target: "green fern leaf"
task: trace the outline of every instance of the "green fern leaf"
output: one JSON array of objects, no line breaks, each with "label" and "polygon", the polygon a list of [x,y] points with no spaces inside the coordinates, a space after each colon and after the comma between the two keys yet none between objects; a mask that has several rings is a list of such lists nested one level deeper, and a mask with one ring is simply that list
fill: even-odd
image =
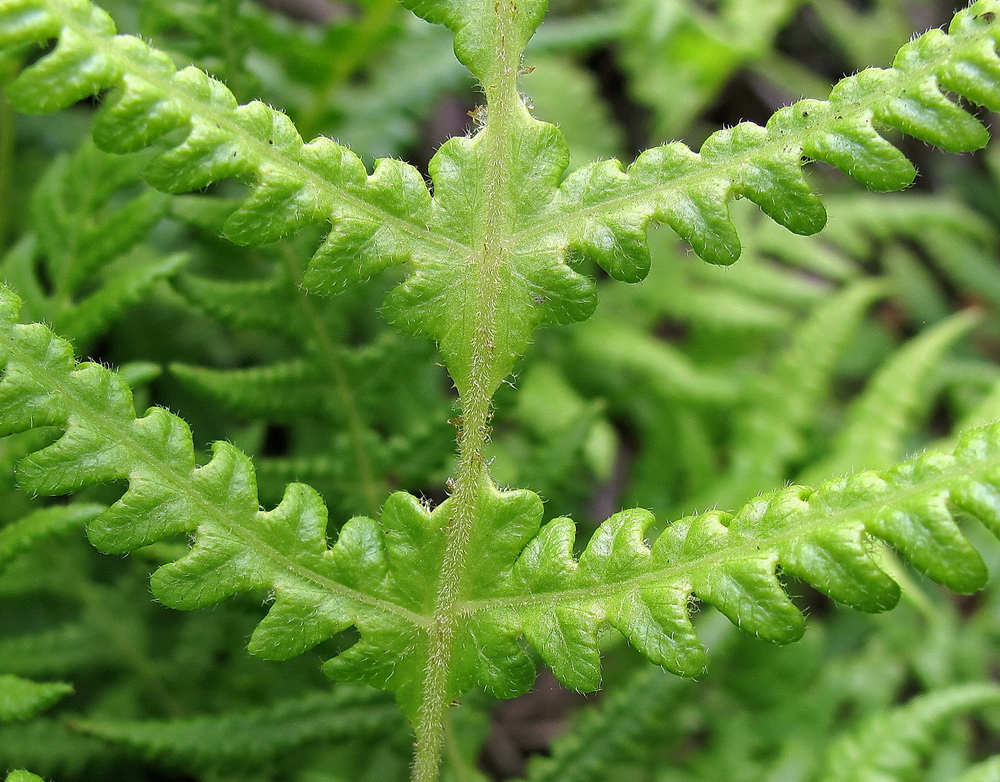
[{"label": "green fern leaf", "polygon": [[[775,568],[802,578],[841,602],[872,612],[893,606],[899,589],[868,554],[871,536],[892,543],[929,576],[958,592],[979,589],[987,577],[984,562],[956,528],[952,514],[962,510],[1000,531],[1000,426],[970,433],[951,456],[932,453],[883,473],[864,473],[811,488],[794,487],[759,497],[735,515],[713,512],[673,523],[649,549],[643,538],[654,519],[646,510],[625,510],[602,524],[578,560],[573,555],[575,527],[568,518],[542,524],[542,501],[528,491],[501,492],[487,479],[480,485],[466,555],[471,564],[457,586],[454,662],[445,685],[450,698],[477,684],[500,698],[523,692],[534,680],[534,664],[518,640],[524,635],[564,684],[590,690],[600,682],[599,635],[608,623],[618,628],[643,655],[669,670],[691,677],[703,669],[706,657],[688,616],[690,595],[712,604],[747,633],[780,643],[797,639],[805,623],[779,582]],[[394,690],[406,714],[413,720],[422,705],[424,675],[433,636],[438,572],[443,566],[451,499],[430,511],[412,496],[398,492],[387,500],[379,522],[359,516],[345,523],[333,548],[326,543],[326,511],[313,489],[294,483],[274,511],[260,511],[250,461],[228,443],[216,443],[210,463],[196,468],[190,432],[180,420],[157,408],[137,419],[127,386],[102,366],[74,363],[68,346],[40,325],[16,325],[16,301],[4,292],[8,320],[0,329],[0,348],[7,368],[0,384],[0,424],[5,433],[52,425],[64,432],[55,443],[20,460],[17,477],[25,489],[40,494],[63,494],[93,483],[127,480],[123,498],[87,525],[91,541],[108,552],[131,551],[175,534],[194,533],[194,545],[186,555],[153,573],[153,591],[166,605],[193,609],[248,590],[271,589],[275,602],[252,636],[250,650],[270,658],[288,658],[355,624],[362,639],[325,665],[331,676]]]},{"label": "green fern leaf", "polygon": [[170,198],[149,189],[119,206],[122,191],[139,183],[142,159],[123,159],[102,153],[86,142],[73,155],[60,157],[47,169],[31,200],[31,233],[25,235],[1,261],[0,276],[23,296],[27,318],[48,322],[81,347],[100,335],[127,307],[141,300],[157,282],[174,274],[186,260],[182,254],[164,256],[140,244],[166,213]]},{"label": "green fern leaf", "polygon": [[[830,163],[877,189],[899,189],[913,180],[913,166],[874,127],[886,124],[953,152],[983,146],[986,129],[941,90],[1000,109],[997,1],[981,0],[956,16],[948,33],[933,31],[903,47],[890,70],[867,70],[838,84],[828,102],[804,101],[778,112],[765,127],[745,123],[711,136],[698,155],[679,143],[648,150],[624,173],[617,162],[593,163],[559,183],[569,161],[564,141],[556,128],[533,120],[523,106],[507,106],[503,141],[494,130],[446,142],[431,162],[433,199],[416,169],[394,160],[380,160],[370,177],[357,157],[326,139],[304,144],[285,116],[257,102],[240,107],[225,86],[190,67],[178,72],[168,58],[134,37],[116,35],[111,19],[84,0],[4,0],[0,7],[0,47],[58,38],[55,50],[25,70],[9,88],[10,99],[25,111],[51,111],[111,87],[94,132],[101,147],[128,152],[159,141],[173,145],[155,157],[146,171],[148,182],[172,192],[199,188],[228,176],[254,182],[249,196],[227,223],[226,234],[236,242],[265,243],[333,215],[334,225],[305,280],[312,290],[332,293],[400,262],[411,261],[414,272],[390,296],[384,312],[400,328],[437,339],[461,393],[473,386],[494,391],[527,347],[536,325],[584,320],[594,310],[594,286],[565,263],[569,251],[592,257],[617,279],[641,280],[649,266],[645,232],[651,220],[667,222],[708,261],[731,264],[739,254],[739,240],[726,206],[732,196],[744,195],[792,232],[813,233],[825,225],[825,211],[800,174],[803,155]],[[531,37],[545,8],[539,0],[508,5],[448,0],[407,0],[412,11],[455,31],[458,57],[481,79]],[[505,161],[506,185],[496,185],[490,176],[501,156]]]},{"label": "green fern leaf", "polygon": [[788,465],[802,456],[804,449],[803,429],[812,421],[813,412],[829,392],[837,360],[842,356],[868,308],[886,292],[884,284],[871,280],[855,283],[818,308],[793,332],[790,344],[778,355],[775,365],[768,373],[757,376],[746,395],[747,414],[740,417],[733,438],[731,465],[722,480],[709,487],[695,505],[720,504],[724,507],[741,503],[757,492],[780,483],[784,478]]},{"label": "green fern leaf", "polygon": [[609,381],[619,383],[640,383],[646,386],[651,394],[670,400],[690,400],[713,405],[727,405],[736,401],[739,391],[732,379],[700,369],[680,351],[661,339],[617,323],[596,321],[580,326],[571,337],[573,352],[592,366],[605,368]]},{"label": "green fern leaf", "polygon": [[298,319],[289,315],[295,312],[293,293],[293,285],[283,267],[278,267],[273,275],[261,280],[238,282],[212,280],[188,274],[180,276],[174,281],[174,285],[189,302],[211,317],[237,328],[249,328],[265,330],[299,340],[302,330]]},{"label": "green fern leaf", "polygon": [[927,398],[926,391],[929,376],[947,349],[973,327],[979,319],[976,314],[970,312],[957,315],[922,334],[895,353],[871,380],[862,396],[851,406],[846,425],[839,433],[831,455],[820,464],[811,468],[802,480],[808,483],[839,473],[867,469],[881,469],[887,467],[903,455],[905,451],[902,441]]},{"label": "green fern leaf", "polygon": [[868,554],[869,535],[891,542],[928,575],[957,591],[976,589],[987,575],[980,555],[961,537],[952,517],[956,509],[976,515],[996,530],[997,495],[987,472],[974,477],[966,470],[972,463],[987,457],[995,430],[981,430],[967,438],[952,457],[930,454],[881,474],[866,473],[825,483],[815,490],[793,487],[759,497],[733,516],[716,511],[678,521],[663,531],[650,552],[642,540],[653,519],[645,510],[622,511],[602,525],[578,562],[572,556],[573,528],[569,520],[556,520],[541,528],[513,565],[510,577],[495,588],[497,596],[479,599],[465,609],[497,631],[519,627],[565,684],[581,688],[597,686],[597,633],[604,621],[616,626],[640,652],[665,668],[684,675],[696,675],[704,665],[704,655],[688,619],[688,598],[692,594],[716,607],[748,633],[775,642],[789,642],[802,634],[803,620],[778,583],[774,567],[805,580],[839,601],[868,612],[889,609],[898,598],[898,589]]},{"label": "green fern leaf", "polygon": [[83,668],[91,668],[96,664],[108,665],[114,657],[115,651],[109,647],[107,636],[84,623],[71,622],[39,633],[22,634],[0,638],[0,653],[4,660],[5,671],[24,676],[64,676]]},{"label": "green fern leaf", "polygon": [[33,512],[0,529],[0,573],[17,557],[40,542],[73,530],[82,530],[85,524],[95,518],[105,510],[104,506],[82,503],[72,505],[51,507]]},{"label": "green fern leaf", "polygon": [[154,283],[169,278],[188,261],[184,254],[174,254],[164,258],[139,253],[125,259],[128,264],[125,269],[116,273],[110,281],[95,292],[76,303],[74,307],[55,320],[54,325],[78,344],[86,344],[104,332],[112,322],[120,316],[127,307],[138,302],[148,294]]},{"label": "green fern leaf", "polygon": [[[462,615],[448,690],[455,697],[474,683],[501,697],[524,691],[534,680],[534,665],[516,640],[523,633],[566,685],[589,690],[599,683],[598,631],[607,621],[619,628],[644,655],[672,671],[692,676],[704,668],[704,654],[688,618],[689,594],[713,604],[747,632],[782,643],[799,637],[804,621],[774,576],[778,565],[843,602],[867,610],[881,610],[894,604],[899,590],[867,554],[867,534],[892,542],[930,576],[959,591],[980,588],[986,568],[952,523],[951,510],[958,507],[998,527],[995,475],[998,430],[982,430],[965,439],[953,457],[930,455],[880,475],[867,473],[826,484],[816,491],[796,487],[761,497],[733,517],[717,511],[671,524],[650,551],[642,539],[653,517],[641,509],[621,512],[602,525],[578,561],[572,555],[574,524],[565,518],[542,526],[542,505],[531,492],[499,492],[489,482],[480,488],[478,519],[466,555],[478,566],[466,572],[457,609]],[[64,493],[94,482],[127,479],[130,486],[121,500],[87,526],[92,541],[106,551],[128,551],[180,532],[197,531],[191,552],[153,574],[153,591],[166,604],[182,608],[200,607],[244,590],[270,588],[276,601],[252,637],[251,650],[269,657],[288,658],[355,623],[361,630],[361,641],[326,664],[330,675],[394,690],[411,719],[419,708],[438,570],[443,558],[449,501],[430,512],[410,495],[396,494],[387,501],[380,522],[358,517],[345,524],[334,548],[326,548],[325,511],[312,489],[293,484],[275,511],[259,512],[252,470],[246,458],[228,444],[215,444],[213,461],[196,469],[189,432],[179,420],[156,408],[136,420],[127,388],[108,371],[91,363],[76,368],[67,347],[43,327],[9,324],[1,332],[7,369],[0,387],[0,420],[7,432],[39,425],[63,427],[65,434],[53,445],[22,460],[17,471],[23,487],[40,494]],[[14,318],[14,303],[7,294],[8,318]]]},{"label": "green fern leaf", "polygon": [[840,739],[830,748],[825,768],[818,777],[822,782],[891,782],[912,778],[923,757],[933,750],[935,736],[960,714],[1000,705],[1000,687],[988,684],[974,684],[949,688],[915,698],[904,706],[876,717],[851,734]]},{"label": "green fern leaf", "polygon": [[73,687],[67,683],[57,682],[38,683],[15,676],[5,674],[0,676],[0,722],[25,719],[47,708],[61,698],[73,691]]},{"label": "green fern leaf", "polygon": [[909,184],[915,173],[910,163],[877,132],[873,123],[885,124],[952,151],[982,147],[988,139],[984,127],[943,94],[942,88],[993,106],[1000,97],[995,87],[1000,66],[996,56],[995,5],[980,2],[955,17],[948,35],[938,30],[927,33],[901,49],[891,70],[869,69],[836,85],[828,102],[806,100],[779,111],[764,128],[747,122],[712,135],[697,155],[679,143],[644,151],[625,175],[617,163],[601,162],[581,169],[566,180],[549,210],[521,231],[522,238],[560,240],[598,261],[614,278],[631,279],[644,276],[649,260],[641,251],[646,226],[650,218],[669,223],[705,260],[726,264],[737,259],[741,246],[725,205],[732,194],[744,195],[780,224],[797,233],[813,233],[825,225],[825,211],[800,174],[802,155],[829,163],[877,190],[896,190]]},{"label": "green fern leaf", "polygon": [[346,686],[332,693],[318,693],[279,702],[260,708],[180,720],[116,722],[100,720],[75,721],[72,725],[74,730],[135,751],[147,758],[161,760],[190,770],[252,768],[304,744],[322,739],[333,740],[359,736],[376,736],[402,730],[401,718],[393,703],[377,691]]},{"label": "green fern leaf", "polygon": [[295,421],[304,415],[326,417],[335,412],[335,401],[330,392],[331,384],[328,370],[316,360],[297,359],[291,361],[254,368],[226,371],[175,364],[170,365],[170,372],[186,385],[198,392],[218,400],[228,408],[243,414]]}]

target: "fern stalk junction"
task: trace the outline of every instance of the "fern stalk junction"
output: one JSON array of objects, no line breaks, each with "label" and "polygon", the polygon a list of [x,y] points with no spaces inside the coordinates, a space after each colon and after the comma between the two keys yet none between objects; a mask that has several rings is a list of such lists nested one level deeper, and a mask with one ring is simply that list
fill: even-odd
[{"label": "fern stalk junction", "polygon": [[440,575],[433,622],[428,630],[430,637],[426,676],[418,719],[415,726],[417,747],[412,782],[435,782],[444,748],[448,701],[448,683],[456,624],[463,618],[459,610],[460,588],[467,565],[466,556],[470,534],[479,514],[477,505],[484,483],[492,482],[483,456],[489,437],[492,399],[498,374],[494,348],[497,314],[496,299],[503,294],[498,266],[505,261],[507,238],[513,234],[511,179],[508,163],[512,158],[510,147],[520,123],[531,120],[516,87],[521,63],[521,50],[507,30],[519,12],[516,0],[498,0],[494,7],[496,57],[491,71],[482,78],[488,119],[474,141],[483,148],[486,171],[480,190],[481,219],[474,234],[476,251],[469,259],[476,282],[472,289],[476,301],[469,309],[478,316],[474,329],[468,381],[459,385],[461,412],[458,434],[458,464],[454,483],[444,559]]}]

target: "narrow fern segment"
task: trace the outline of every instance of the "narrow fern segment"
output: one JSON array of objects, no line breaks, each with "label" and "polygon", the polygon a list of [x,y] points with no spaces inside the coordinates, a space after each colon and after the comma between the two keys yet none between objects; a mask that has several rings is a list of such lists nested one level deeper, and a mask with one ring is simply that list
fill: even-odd
[{"label": "narrow fern segment", "polygon": [[67,683],[57,682],[41,683],[10,675],[0,675],[0,722],[24,719],[50,706],[58,700],[73,691],[73,687]]},{"label": "narrow fern segment", "polygon": [[982,125],[945,94],[945,90],[994,110],[1000,109],[1000,63],[995,52],[1000,36],[998,0],[980,0],[955,16],[948,34],[936,29],[903,46],[890,69],[868,69],[837,84],[828,101],[805,100],[778,111],[764,127],[748,122],[713,134],[697,154],[678,142],[645,151],[625,173],[617,161],[601,161],[582,168],[566,178],[550,208],[519,228],[513,246],[529,247],[540,241],[589,255],[618,280],[642,279],[649,264],[644,235],[650,221],[665,222],[690,244],[698,255],[711,263],[728,264],[736,260],[742,248],[726,204],[732,197],[743,196],[757,204],[768,216],[795,233],[812,234],[825,226],[825,210],[802,176],[803,157],[824,161],[877,190],[897,190],[909,185],[916,173],[908,160],[880,134],[879,127],[889,126],[953,152],[979,149],[989,137]]},{"label": "narrow fern segment", "polygon": [[58,506],[35,511],[0,529],[0,574],[19,555],[45,540],[73,530],[82,530],[85,524],[95,518],[105,510],[104,506],[82,503]]},{"label": "narrow fern segment", "polygon": [[296,747],[321,739],[330,741],[361,736],[376,736],[401,729],[402,718],[389,697],[368,688],[356,688],[345,685],[330,693],[316,693],[279,702],[255,709],[167,721],[114,721],[90,720],[73,723],[74,730],[135,751],[148,758],[154,758],[192,770],[252,768]]},{"label": "narrow fern segment", "polygon": [[1000,687],[987,684],[975,684],[948,688],[920,696],[903,706],[867,722],[858,730],[838,740],[830,749],[825,767],[818,778],[822,782],[881,782],[885,780],[910,779],[919,769],[922,759],[935,749],[935,736],[961,715],[984,708],[1000,706]]},{"label": "narrow fern segment", "polygon": [[813,466],[802,480],[807,483],[841,473],[865,469],[883,469],[905,454],[903,441],[921,412],[932,401],[927,389],[929,378],[946,350],[972,328],[979,319],[973,312],[958,314],[922,334],[901,348],[875,375],[862,395],[850,408],[846,425],[839,433],[830,456],[820,464]]}]

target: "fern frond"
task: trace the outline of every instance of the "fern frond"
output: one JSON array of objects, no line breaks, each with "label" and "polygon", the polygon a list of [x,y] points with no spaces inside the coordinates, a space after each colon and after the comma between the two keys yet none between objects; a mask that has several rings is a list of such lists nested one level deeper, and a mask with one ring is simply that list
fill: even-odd
[{"label": "fern frond", "polygon": [[831,453],[822,463],[811,467],[801,481],[809,483],[840,473],[860,470],[885,468],[904,455],[903,439],[911,428],[922,407],[930,402],[926,391],[929,377],[947,349],[977,324],[979,317],[974,313],[968,312],[957,315],[920,335],[895,353],[879,370],[869,383],[864,392],[850,407],[846,424],[839,432]]},{"label": "fern frond", "polygon": [[0,637],[0,656],[4,661],[5,670],[24,676],[64,676],[73,671],[103,663],[114,656],[114,651],[109,649],[107,637],[88,624],[72,622],[41,632]]},{"label": "fern frond", "polygon": [[71,728],[82,733],[137,752],[146,758],[160,760],[191,770],[244,768],[253,767],[312,741],[323,739],[332,740],[361,736],[375,737],[392,732],[404,732],[404,725],[394,704],[383,694],[370,689],[343,686],[331,693],[316,693],[279,702],[260,708],[180,720],[116,722],[101,720],[74,721]]},{"label": "fern frond", "polygon": [[[826,230],[824,236],[855,258],[862,259],[872,254],[879,244],[903,237],[919,248],[919,254],[935,271],[958,289],[979,298],[984,297],[995,305],[1000,301],[1000,273],[995,264],[997,230],[978,213],[953,199],[936,195],[906,193],[892,196],[876,195],[831,198],[827,202],[836,218]],[[906,274],[896,288],[898,294],[911,313],[911,322],[918,326],[923,316],[918,314],[922,304],[933,313],[950,311],[941,303],[939,285],[932,280],[921,281],[929,275],[923,264],[889,257],[885,259],[886,265],[904,263]],[[926,289],[928,285],[939,286],[936,297]]]},{"label": "fern frond", "polygon": [[[62,494],[92,483],[128,479],[130,488],[118,502],[88,525],[89,538],[105,551],[131,551],[174,534],[198,530],[196,547],[179,562],[162,567],[153,577],[154,589],[163,602],[180,608],[204,605],[241,591],[265,587],[279,589],[283,595],[273,607],[273,623],[291,633],[273,652],[288,657],[351,625],[355,609],[363,606],[418,620],[407,607],[367,595],[352,586],[355,577],[339,573],[357,566],[349,557],[327,555],[325,534],[326,512],[316,492],[301,484],[290,486],[278,508],[268,513],[259,511],[252,468],[247,458],[228,443],[216,443],[213,459],[204,467],[196,467],[190,432],[182,421],[158,408],[137,419],[128,387],[108,370],[95,364],[75,365],[68,345],[41,326],[17,326],[8,321],[2,335],[6,373],[0,385],[0,417],[5,434],[53,424],[65,432],[54,444],[22,460],[17,470],[21,486],[40,494]],[[16,304],[9,293],[2,294],[8,320],[15,318]],[[285,625],[288,610],[310,620]]]},{"label": "fern frond", "polygon": [[227,408],[248,415],[295,421],[306,415],[313,417],[329,417],[336,410],[336,402],[331,393],[332,383],[327,369],[317,361],[309,359],[296,359],[288,362],[238,370],[222,370],[196,367],[177,363],[169,365],[170,372],[183,383],[197,392],[217,400]]},{"label": "fern frond", "polygon": [[84,287],[97,271],[114,259],[124,255],[147,238],[150,230],[166,215],[171,199],[162,193],[145,189],[122,204],[116,203],[115,196],[125,189],[141,183],[141,174],[145,161],[143,157],[122,158],[99,151],[88,141],[71,154],[57,158],[48,168],[32,194],[31,205],[31,225],[45,254],[49,280],[61,290],[75,291]]},{"label": "fern frond", "polygon": [[746,414],[739,418],[733,436],[731,464],[721,480],[710,487],[695,505],[719,504],[725,507],[741,503],[757,492],[780,483],[789,464],[802,456],[804,449],[804,431],[813,419],[813,412],[829,392],[836,364],[843,354],[871,304],[887,292],[883,283],[867,280],[849,286],[813,312],[791,335],[791,341],[777,357],[771,370],[755,377],[745,396]]},{"label": "fern frond", "polygon": [[0,529],[0,573],[4,570],[11,561],[40,542],[73,530],[82,530],[85,525],[106,510],[105,506],[83,503],[78,503],[70,505],[53,507],[35,511]]},{"label": "fern frond", "polygon": [[181,254],[165,256],[141,244],[167,212],[170,197],[148,189],[120,205],[122,191],[139,183],[142,160],[110,156],[85,143],[74,154],[57,158],[49,167],[32,195],[30,230],[0,262],[0,277],[23,296],[27,318],[50,323],[62,333],[82,346],[101,334],[127,307],[140,301],[158,281],[173,275],[187,259]]},{"label": "fern frond", "polygon": [[298,318],[288,316],[294,312],[293,286],[284,268],[280,265],[272,275],[264,279],[239,282],[213,280],[188,274],[177,277],[173,284],[189,302],[211,317],[236,328],[262,329],[298,340],[302,332]]},{"label": "fern frond", "polygon": [[38,683],[16,676],[5,674],[0,676],[0,722],[25,719],[47,708],[60,699],[73,691],[73,687],[67,683],[59,682]]},{"label": "fern frond", "polygon": [[[134,37],[116,35],[111,19],[84,0],[4,0],[0,7],[0,47],[58,38],[54,51],[26,69],[9,88],[10,100],[25,110],[50,111],[112,87],[96,123],[96,139],[103,148],[129,152],[157,141],[170,147],[154,158],[145,175],[154,186],[173,192],[202,187],[221,178],[236,177],[252,182],[250,194],[228,221],[225,233],[236,242],[265,244],[308,224],[333,219],[333,228],[312,262],[305,284],[317,292],[333,293],[402,261],[412,263],[412,274],[390,294],[384,313],[402,329],[437,339],[460,392],[475,386],[494,391],[526,348],[537,325],[585,320],[596,305],[593,284],[565,263],[570,251],[594,258],[616,279],[641,280],[649,266],[645,227],[653,220],[667,222],[708,261],[731,264],[739,254],[739,240],[726,206],[733,196],[745,196],[792,232],[813,233],[825,225],[825,210],[800,173],[804,156],[828,162],[876,189],[900,189],[913,180],[914,168],[875,128],[885,124],[953,152],[978,148],[987,142],[987,130],[941,90],[992,108],[1000,108],[997,0],[981,0],[956,16],[948,33],[933,30],[902,48],[891,69],[864,71],[839,83],[828,101],[804,101],[778,112],[764,128],[748,123],[712,135],[698,155],[679,143],[643,152],[626,174],[614,160],[586,166],[559,183],[569,159],[559,130],[533,120],[525,109],[513,111],[506,174],[518,187],[502,194],[489,192],[494,151],[488,134],[448,140],[432,159],[433,199],[417,170],[392,159],[379,161],[370,177],[358,157],[324,138],[305,145],[285,116],[257,102],[240,107],[225,86],[190,67],[178,72],[168,58]],[[542,0],[521,2],[504,25],[496,25],[498,8],[486,0],[459,4],[444,0],[406,0],[415,13],[454,30],[456,53],[477,77],[485,77],[500,51],[510,53],[529,40],[545,9]],[[483,216],[494,201],[503,205],[502,247],[485,240]],[[474,371],[479,355],[489,353],[490,364]]]},{"label": "fern frond", "polygon": [[775,568],[805,580],[838,601],[865,611],[880,611],[895,605],[899,588],[877,565],[868,550],[872,537],[890,542],[927,575],[957,591],[977,589],[987,576],[981,557],[964,539],[953,521],[957,511],[977,516],[995,531],[1000,520],[992,439],[999,433],[996,428],[976,431],[962,441],[954,455],[929,454],[882,473],[864,473],[827,482],[816,489],[793,487],[761,496],[734,515],[716,511],[678,521],[666,528],[649,551],[642,538],[654,519],[646,510],[619,512],[601,526],[578,561],[572,556],[574,528],[568,520],[554,520],[540,529],[520,532],[531,540],[514,562],[500,570],[511,574],[489,588],[490,594],[463,603],[472,625],[484,624],[495,633],[522,631],[565,685],[592,690],[599,682],[597,636],[605,621],[618,628],[642,654],[669,670],[688,676],[700,673],[705,659],[687,615],[690,594],[715,606],[747,633],[772,641],[785,643],[799,637],[804,619],[785,594],[775,574]]},{"label": "fern frond", "polygon": [[1000,705],[1000,687],[990,684],[956,686],[917,697],[904,706],[877,716],[852,733],[840,739],[830,748],[825,766],[819,777],[822,782],[873,782],[909,778],[917,769],[923,758],[934,749],[935,736],[961,714]]},{"label": "fern frond", "polygon": [[[438,301],[452,285],[470,286],[468,258],[480,250],[472,237],[455,223],[454,204],[462,203],[461,220],[482,194],[467,192],[476,185],[467,178],[484,164],[472,160],[457,181],[448,162],[437,166],[436,194],[452,191],[451,203],[433,200],[420,172],[396,159],[380,159],[370,177],[359,157],[324,137],[305,144],[287,117],[257,101],[240,107],[226,86],[190,66],[178,72],[168,57],[135,37],[116,35],[112,19],[85,0],[4,0],[0,5],[0,48],[59,38],[55,50],[25,70],[8,88],[8,98],[23,111],[49,112],[110,88],[95,125],[95,141],[104,149],[119,152],[135,151],[156,142],[169,148],[154,157],[144,172],[151,185],[169,192],[197,189],[231,176],[252,182],[250,194],[226,222],[225,233],[235,243],[267,244],[303,227],[333,218],[335,223],[315,258],[310,286],[329,293],[368,277],[393,264],[412,260],[417,272],[411,280],[420,284],[428,276],[435,282],[431,301]],[[505,270],[510,284],[522,293],[510,305],[518,315],[493,328],[504,364],[495,381],[497,386],[527,344],[533,326],[540,320],[581,319],[593,309],[593,287],[554,257],[537,270],[538,255],[532,254]],[[468,353],[464,313],[435,311],[424,300],[417,314],[409,310],[392,317],[406,328],[440,339],[458,382],[467,383]],[[552,282],[566,289],[555,303],[541,309],[531,301],[532,291],[543,290],[552,299]],[[547,174],[530,180],[553,187],[558,167],[536,166],[533,159],[524,164]],[[559,134],[546,125],[545,138]]]},{"label": "fern frond", "polygon": [[[971,432],[951,455],[929,454],[882,473],[865,473],[825,483],[816,490],[794,487],[759,497],[733,516],[717,511],[673,523],[649,549],[642,538],[654,519],[647,510],[622,511],[603,524],[578,560],[573,556],[575,526],[562,518],[542,526],[542,501],[528,491],[501,492],[487,479],[480,486],[466,554],[470,565],[457,589],[454,663],[445,686],[450,698],[477,684],[500,698],[523,692],[534,681],[534,664],[518,640],[523,634],[563,682],[578,689],[594,689],[600,678],[598,639],[602,626],[616,626],[643,655],[669,670],[689,676],[702,671],[705,656],[688,617],[690,595],[712,604],[747,633],[783,643],[799,637],[805,621],[779,583],[775,569],[802,578],[839,601],[870,612],[893,606],[899,589],[868,553],[872,536],[893,544],[922,571],[955,591],[975,591],[986,579],[985,564],[954,524],[958,510],[981,519],[994,532],[1000,531],[1000,426]],[[16,325],[16,301],[4,292],[7,322],[0,327],[0,351],[7,367],[0,385],[0,423],[5,433],[52,425],[64,432],[54,444],[21,460],[17,473],[23,488],[41,494],[64,494],[93,483],[126,480],[129,486],[120,500],[87,526],[96,546],[112,553],[133,550],[175,534],[194,533],[194,547],[179,560],[161,567],[152,577],[153,591],[165,604],[183,609],[203,606],[240,592],[268,588],[276,600],[252,636],[250,650],[271,658],[288,658],[355,624],[361,640],[325,665],[331,676],[393,690],[410,719],[419,711],[432,631],[437,579],[444,555],[451,499],[430,511],[412,496],[398,492],[387,500],[379,522],[359,516],[345,523],[333,548],[326,545],[326,512],[313,489],[294,483],[274,511],[259,511],[252,465],[235,447],[217,442],[210,463],[196,468],[190,432],[180,420],[158,408],[137,419],[127,386],[102,366],[74,363],[68,346],[40,325]]]},{"label": "fern frond", "polygon": [[699,112],[712,103],[737,71],[748,68],[771,51],[772,42],[799,4],[799,0],[748,0],[718,4],[710,12],[698,4],[679,2],[666,7],[655,0],[628,3],[627,45],[622,46],[622,63],[628,70],[635,95],[654,111],[656,138],[679,138]]},{"label": "fern frond", "polygon": [[662,339],[616,324],[596,322],[580,326],[572,337],[572,351],[591,366],[605,368],[606,377],[598,379],[605,383],[641,383],[654,395],[673,400],[689,400],[711,405],[733,404],[739,392],[733,380],[721,374],[712,374],[698,367],[681,352]]},{"label": "fern frond", "polygon": [[634,280],[644,276],[649,262],[645,249],[645,228],[651,219],[667,223],[709,262],[729,264],[740,255],[740,241],[728,214],[727,201],[738,193],[757,204],[768,216],[795,233],[811,234],[825,226],[825,210],[801,175],[802,156],[824,161],[877,190],[898,190],[910,184],[915,172],[908,160],[879,133],[875,126],[888,126],[953,152],[981,148],[989,137],[984,127],[944,93],[944,89],[982,105],[1000,107],[1000,62],[996,55],[1000,27],[995,23],[997,4],[979,1],[955,16],[948,34],[935,29],[901,48],[891,69],[868,69],[837,84],[828,101],[805,100],[777,112],[764,127],[747,122],[711,135],[697,155],[679,142],[645,151],[625,174],[616,162],[595,163],[576,172],[563,183],[551,206],[518,233],[519,245],[555,241],[595,259],[616,279]]}]

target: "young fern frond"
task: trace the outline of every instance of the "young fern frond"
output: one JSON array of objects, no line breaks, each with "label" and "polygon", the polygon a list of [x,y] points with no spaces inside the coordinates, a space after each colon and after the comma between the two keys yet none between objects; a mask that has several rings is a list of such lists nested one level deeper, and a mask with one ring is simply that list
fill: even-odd
[{"label": "young fern frond", "polygon": [[60,157],[49,167],[33,194],[30,213],[32,229],[0,261],[0,278],[21,292],[27,318],[49,323],[81,348],[103,333],[128,307],[143,299],[157,282],[173,275],[186,260],[182,254],[162,255],[143,245],[155,225],[166,215],[170,198],[148,188],[122,205],[114,202],[121,192],[141,182],[142,159],[131,159],[121,166],[122,158],[101,153],[88,141],[71,156]]}]

